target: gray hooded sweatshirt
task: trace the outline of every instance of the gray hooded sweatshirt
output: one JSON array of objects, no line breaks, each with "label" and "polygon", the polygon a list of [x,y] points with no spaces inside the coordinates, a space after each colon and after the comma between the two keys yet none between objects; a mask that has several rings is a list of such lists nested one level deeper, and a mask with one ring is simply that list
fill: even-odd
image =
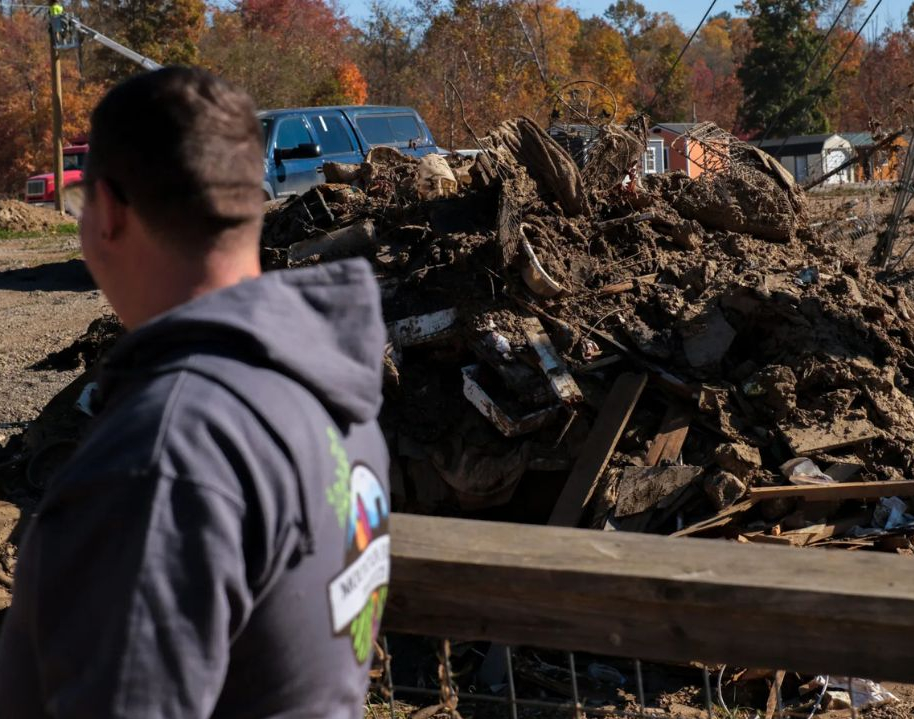
[{"label": "gray hooded sweatshirt", "polygon": [[100,373],[100,408],[88,437],[50,484],[21,546],[13,603],[0,634],[0,713],[4,719],[141,719],[361,717],[372,645],[386,597],[389,566],[387,452],[376,418],[380,405],[384,331],[377,288],[367,262],[355,260],[303,270],[272,273],[182,305],[126,335],[115,347]]}]

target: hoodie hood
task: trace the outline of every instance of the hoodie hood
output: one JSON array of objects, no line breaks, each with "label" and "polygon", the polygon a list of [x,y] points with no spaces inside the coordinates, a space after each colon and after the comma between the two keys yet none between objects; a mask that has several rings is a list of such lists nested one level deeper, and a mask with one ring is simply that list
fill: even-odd
[{"label": "hoodie hood", "polygon": [[212,352],[276,370],[308,388],[330,413],[348,421],[365,422],[375,419],[381,406],[382,362],[387,333],[382,318],[379,290],[368,262],[360,258],[301,269],[270,272],[259,277],[197,298],[155,318],[123,337],[107,357],[102,388],[105,395],[120,378],[161,366],[170,366],[181,357],[197,352]]}]

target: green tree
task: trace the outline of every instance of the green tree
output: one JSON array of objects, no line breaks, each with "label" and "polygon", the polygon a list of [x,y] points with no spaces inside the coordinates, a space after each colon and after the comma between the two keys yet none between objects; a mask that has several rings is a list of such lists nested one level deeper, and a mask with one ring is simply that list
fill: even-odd
[{"label": "green tree", "polygon": [[368,18],[361,30],[359,38],[359,64],[368,83],[370,101],[381,104],[402,105],[416,81],[415,64],[415,45],[421,20],[404,9],[375,0],[370,5]]},{"label": "green tree", "polygon": [[804,83],[804,70],[814,54],[823,32],[817,25],[817,13],[822,7],[822,0],[745,0],[740,8],[749,14],[748,24],[753,43],[738,71],[738,77],[743,86],[744,96],[739,112],[742,126],[749,131],[761,132],[777,119],[770,134],[779,136],[821,133],[829,128],[822,104],[833,94],[834,82],[825,83],[821,78],[827,70],[820,56]]},{"label": "green tree", "polygon": [[[199,61],[198,46],[204,30],[206,10],[205,0],[84,0],[79,4],[68,5],[68,9],[95,29],[137,52],[163,64],[195,64]],[[90,43],[83,49],[87,77],[104,82],[116,81],[141,71],[139,66],[114,52],[95,43]]]}]

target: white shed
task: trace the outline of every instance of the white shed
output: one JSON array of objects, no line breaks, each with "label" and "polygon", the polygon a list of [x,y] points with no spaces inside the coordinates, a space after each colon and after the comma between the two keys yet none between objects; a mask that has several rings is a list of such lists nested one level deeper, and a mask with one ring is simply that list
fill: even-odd
[{"label": "white shed", "polygon": [[[807,136],[792,136],[786,139],[769,139],[762,142],[759,147],[778,160],[794,177],[799,183],[814,179],[838,167],[852,157],[854,153],[853,145],[845,138],[837,134],[822,134]],[[840,184],[854,181],[854,166],[847,167],[827,180],[825,184]]]}]

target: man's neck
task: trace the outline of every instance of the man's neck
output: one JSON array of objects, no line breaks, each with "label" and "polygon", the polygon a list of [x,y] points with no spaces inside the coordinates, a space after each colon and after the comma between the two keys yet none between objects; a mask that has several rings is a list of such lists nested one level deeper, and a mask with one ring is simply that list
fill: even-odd
[{"label": "man's neck", "polygon": [[169,310],[202,295],[232,286],[246,280],[260,276],[261,270],[258,256],[255,251],[212,251],[201,257],[188,257],[169,250],[163,250],[158,246],[143,254],[134,270],[134,276],[138,278],[143,291],[129,293],[116,309],[129,330]]}]

